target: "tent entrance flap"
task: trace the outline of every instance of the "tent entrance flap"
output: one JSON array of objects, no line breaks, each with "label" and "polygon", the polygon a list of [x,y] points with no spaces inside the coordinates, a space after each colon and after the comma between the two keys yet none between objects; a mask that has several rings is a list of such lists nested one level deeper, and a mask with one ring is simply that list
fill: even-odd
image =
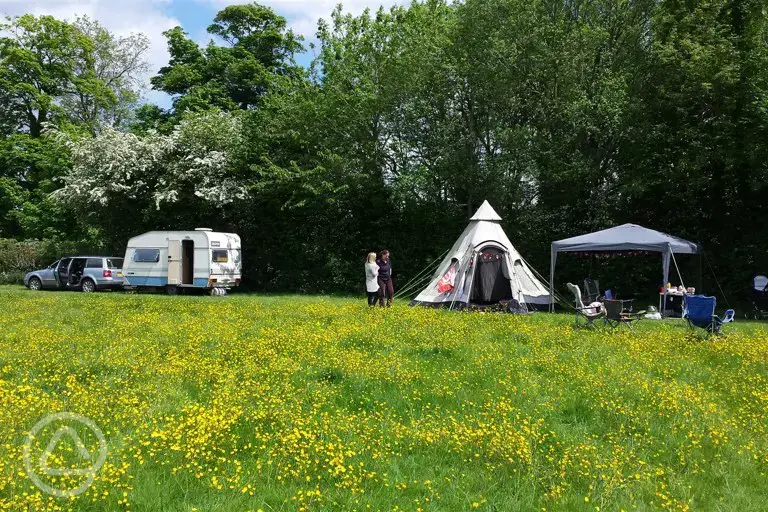
[{"label": "tent entrance flap", "polygon": [[508,300],[512,298],[512,291],[509,276],[509,270],[506,265],[506,256],[505,252],[495,247],[486,247],[479,252],[471,296],[471,302],[475,304],[495,304],[502,300]]}]

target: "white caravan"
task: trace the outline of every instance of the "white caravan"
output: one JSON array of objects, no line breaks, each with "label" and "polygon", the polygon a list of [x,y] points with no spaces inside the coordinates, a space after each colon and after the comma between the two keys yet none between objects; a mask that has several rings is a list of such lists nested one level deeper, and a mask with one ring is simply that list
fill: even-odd
[{"label": "white caravan", "polygon": [[238,234],[214,232],[207,228],[198,228],[193,231],[152,231],[133,237],[128,241],[123,268],[123,274],[128,288],[163,288],[170,294],[175,294],[185,288],[210,288],[213,294],[224,294],[226,289],[239,285],[241,278],[241,242]]}]

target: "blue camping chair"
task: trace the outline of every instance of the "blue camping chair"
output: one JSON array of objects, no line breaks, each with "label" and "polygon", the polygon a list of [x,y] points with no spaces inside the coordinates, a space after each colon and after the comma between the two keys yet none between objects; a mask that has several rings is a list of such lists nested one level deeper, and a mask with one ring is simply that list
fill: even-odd
[{"label": "blue camping chair", "polygon": [[698,327],[704,329],[710,334],[719,334],[723,324],[733,321],[735,314],[733,309],[727,310],[723,319],[715,315],[716,301],[715,297],[699,295],[690,295],[685,297],[683,315],[691,329]]}]

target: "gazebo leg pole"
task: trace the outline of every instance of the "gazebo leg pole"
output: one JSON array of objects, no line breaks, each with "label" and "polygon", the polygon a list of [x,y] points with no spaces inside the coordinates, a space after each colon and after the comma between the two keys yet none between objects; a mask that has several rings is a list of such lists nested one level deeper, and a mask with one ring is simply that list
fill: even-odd
[{"label": "gazebo leg pole", "polygon": [[662,318],[666,317],[667,293],[667,284],[669,277],[669,265],[670,261],[671,247],[669,247],[662,253],[663,263],[663,281],[662,286],[664,290],[663,299]]}]

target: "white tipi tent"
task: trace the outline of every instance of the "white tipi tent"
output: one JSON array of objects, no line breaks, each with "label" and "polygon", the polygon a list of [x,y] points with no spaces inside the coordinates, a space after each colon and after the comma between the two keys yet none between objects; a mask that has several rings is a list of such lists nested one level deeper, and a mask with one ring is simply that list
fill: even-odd
[{"label": "white tipi tent", "polygon": [[536,277],[509,240],[499,223],[501,219],[488,202],[484,202],[471,219],[469,224],[439,266],[429,284],[410,304],[415,305],[461,309],[471,305],[482,306],[497,304],[501,301],[514,299],[524,308],[532,304],[549,305],[549,293],[547,287]]}]

